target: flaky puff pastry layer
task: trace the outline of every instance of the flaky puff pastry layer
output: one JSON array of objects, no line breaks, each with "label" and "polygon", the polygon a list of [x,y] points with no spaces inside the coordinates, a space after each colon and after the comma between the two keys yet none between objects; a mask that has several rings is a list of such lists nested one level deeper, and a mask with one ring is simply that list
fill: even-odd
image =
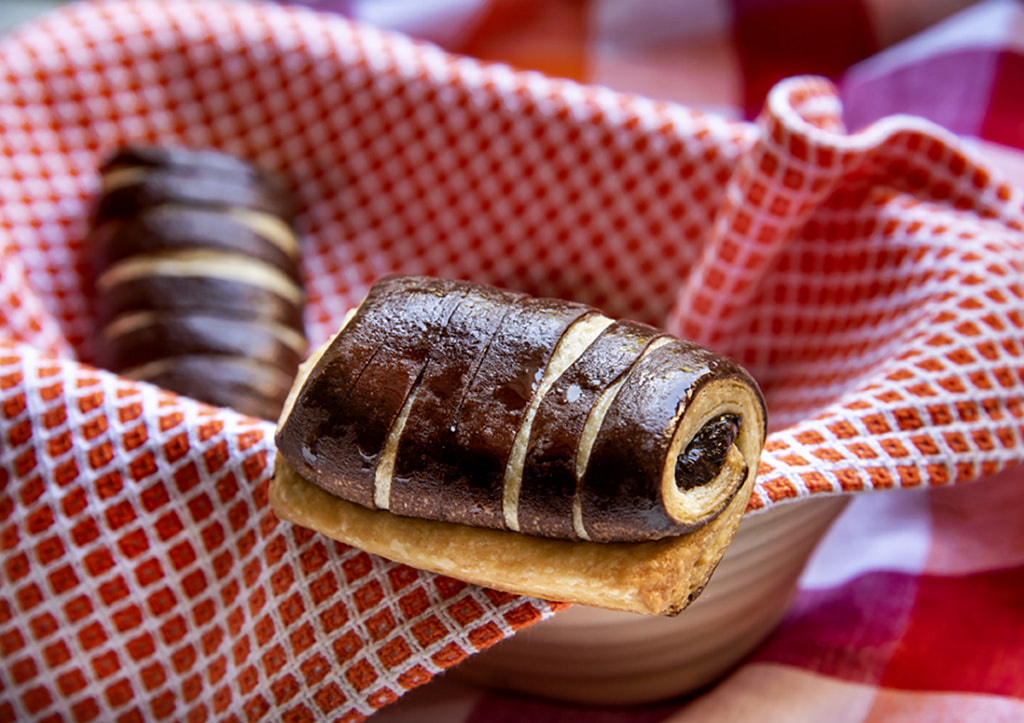
[{"label": "flaky puff pastry layer", "polygon": [[[751,468],[739,492],[720,515],[692,533],[651,542],[601,543],[547,539],[513,532],[398,516],[384,510],[371,510],[336,497],[300,477],[278,454],[269,493],[272,507],[280,518],[317,531],[333,539],[397,562],[487,587],[529,596],[641,614],[674,615],[682,610],[700,594],[732,538],[746,508],[757,471]],[[738,472],[744,462],[734,447],[725,465]]]}]

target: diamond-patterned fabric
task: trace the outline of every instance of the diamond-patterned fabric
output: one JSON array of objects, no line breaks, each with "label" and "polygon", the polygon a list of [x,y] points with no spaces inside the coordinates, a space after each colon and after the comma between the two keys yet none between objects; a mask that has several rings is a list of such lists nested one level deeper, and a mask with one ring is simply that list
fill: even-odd
[{"label": "diamond-patterned fabric", "polygon": [[744,363],[764,387],[773,424],[751,510],[807,495],[967,482],[1024,458],[1022,345],[1024,248],[1022,194],[950,135],[922,121],[893,118],[850,136],[841,127],[836,90],[821,78],[796,78],[775,86],[756,124],[445,54],[433,46],[307,10],[237,2],[98,2],[71,7],[0,42],[0,329],[0,657],[0,720],[247,720],[360,719],[477,651],[555,612],[558,605],[488,591],[386,562],[277,521],[266,504],[266,483],[273,461],[272,426],[92,369],[93,294],[83,241],[99,160],[123,142],[173,143],[235,152],[287,175],[301,200],[310,341],[321,343],[377,277],[388,272],[442,274],[585,301],[713,345]]}]

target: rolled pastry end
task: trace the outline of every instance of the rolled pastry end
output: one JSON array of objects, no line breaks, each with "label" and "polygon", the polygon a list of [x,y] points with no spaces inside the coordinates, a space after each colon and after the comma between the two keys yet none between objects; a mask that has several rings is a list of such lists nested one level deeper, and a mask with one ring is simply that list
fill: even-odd
[{"label": "rolled pastry end", "polygon": [[86,245],[97,288],[97,316],[101,326],[94,350],[98,363],[123,376],[155,384],[201,401],[267,419],[276,419],[307,346],[303,322],[304,291],[294,205],[286,182],[276,174],[222,152],[171,147],[131,146],[118,149],[100,168],[101,191],[97,196]]},{"label": "rolled pastry end", "polygon": [[755,477],[765,436],[764,410],[760,396],[744,377],[728,377],[707,382],[694,397],[674,436],[662,474],[662,494],[667,513],[682,526],[697,526],[722,511],[750,478]]}]

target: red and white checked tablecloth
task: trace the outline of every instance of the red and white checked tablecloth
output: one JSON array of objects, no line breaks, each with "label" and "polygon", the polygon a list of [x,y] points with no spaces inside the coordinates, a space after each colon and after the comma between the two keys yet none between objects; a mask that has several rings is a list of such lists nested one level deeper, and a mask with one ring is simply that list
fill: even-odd
[{"label": "red and white checked tablecloth", "polygon": [[[459,712],[465,720],[648,720],[774,716],[778,719],[1020,718],[1024,713],[1024,544],[1017,519],[1024,494],[1024,201],[1010,150],[997,157],[964,134],[1024,149],[1024,9],[1015,2],[986,2],[935,25],[956,4],[719,0],[674,6],[658,2],[453,2],[447,4],[323,2],[323,14],[299,6],[170,0],[75,4],[0,41],[0,720],[358,720],[474,653],[558,611],[559,605],[489,591],[399,566],[277,521],[266,503],[273,426],[92,368],[93,296],[83,241],[99,159],[126,140],[213,146],[284,172],[301,196],[310,341],[322,342],[377,276],[395,271],[449,275],[583,300],[714,346],[744,363],[763,385],[773,421],[750,512],[817,494],[865,492],[824,547],[785,623],[748,664],[703,697],[639,710],[595,711],[471,692]],[[411,714],[403,701],[382,716]],[[443,44],[414,41],[384,25]]]}]

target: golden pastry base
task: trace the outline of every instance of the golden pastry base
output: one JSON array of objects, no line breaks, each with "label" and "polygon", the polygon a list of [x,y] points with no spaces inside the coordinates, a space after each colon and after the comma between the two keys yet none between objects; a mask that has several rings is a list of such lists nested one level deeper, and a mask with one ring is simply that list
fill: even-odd
[{"label": "golden pastry base", "polygon": [[329,537],[394,561],[492,588],[555,601],[578,603],[610,610],[670,616],[685,608],[701,591],[718,564],[743,516],[756,476],[750,473],[742,488],[723,513],[702,528],[687,535],[653,542],[608,544],[544,539],[510,532],[397,516],[386,511],[370,510],[335,497],[301,478],[278,454],[270,490],[270,503],[280,518],[319,531]]}]

